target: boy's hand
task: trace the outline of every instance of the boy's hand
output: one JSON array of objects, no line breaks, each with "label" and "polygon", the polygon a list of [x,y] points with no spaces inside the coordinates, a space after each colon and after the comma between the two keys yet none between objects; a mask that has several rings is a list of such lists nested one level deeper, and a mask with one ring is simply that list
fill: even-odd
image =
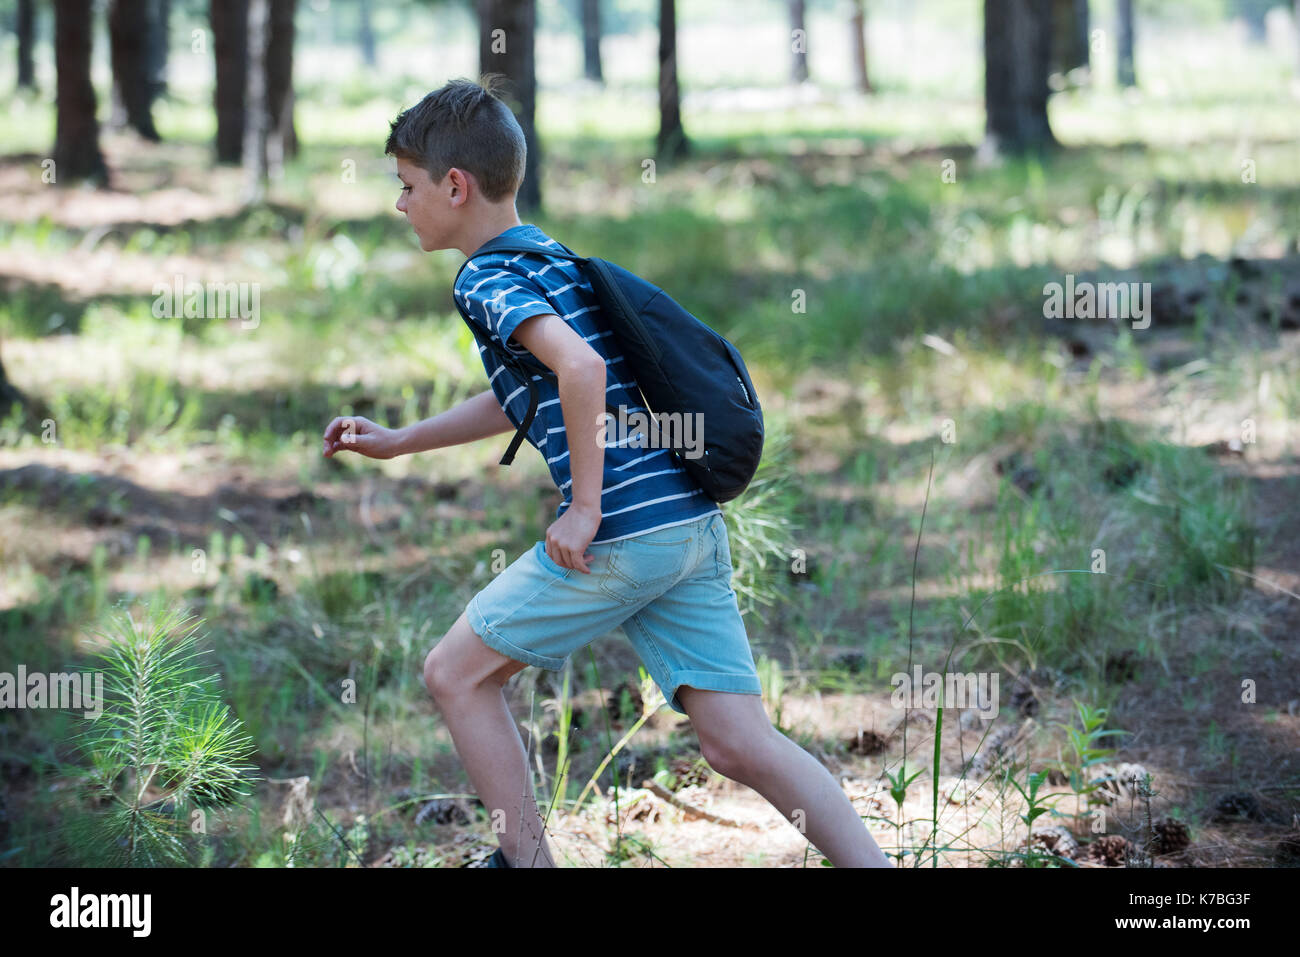
[{"label": "boy's hand", "polygon": [[400,448],[398,431],[383,427],[362,416],[335,417],[325,430],[323,438],[323,457],[332,457],[336,451],[351,450],[372,458],[388,459],[400,454]]},{"label": "boy's hand", "polygon": [[599,509],[585,509],[572,505],[564,514],[548,527],[545,544],[547,555],[560,566],[591,574],[585,564],[596,557],[586,551],[602,520]]}]

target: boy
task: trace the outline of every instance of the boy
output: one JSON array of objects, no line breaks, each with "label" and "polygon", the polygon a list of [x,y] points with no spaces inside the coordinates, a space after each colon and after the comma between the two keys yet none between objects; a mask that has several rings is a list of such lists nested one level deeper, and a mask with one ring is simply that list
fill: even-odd
[{"label": "boy", "polygon": [[[759,791],[836,866],[891,866],[826,768],[770,725],[734,590],[728,539],[721,511],[665,448],[637,448],[634,436],[608,443],[601,427],[607,401],[630,412],[645,410],[592,291],[572,261],[535,254],[500,253],[469,262],[452,292],[483,330],[516,354],[532,354],[557,376],[533,376],[540,402],[526,440],[541,452],[564,499],[544,537],[475,596],[425,661],[425,684],[440,709],[466,770],[500,837],[495,866],[556,866],[535,801],[523,744],[502,693],[507,680],[529,664],[558,671],[570,654],[621,625],[674,711],[688,715],[710,767]],[[495,94],[491,75],[480,83],[454,79],[395,119],[384,152],[395,156],[402,187],[396,209],[405,214],[425,251],[456,248],[468,257],[495,236],[555,245],[536,225],[520,223],[514,202],[525,168],[525,140],[513,114]],[[392,431],[360,417],[336,418],[324,432],[324,456],[348,449],[377,459],[441,448],[513,431],[527,413],[527,385],[480,345],[491,388],[442,414]]]}]

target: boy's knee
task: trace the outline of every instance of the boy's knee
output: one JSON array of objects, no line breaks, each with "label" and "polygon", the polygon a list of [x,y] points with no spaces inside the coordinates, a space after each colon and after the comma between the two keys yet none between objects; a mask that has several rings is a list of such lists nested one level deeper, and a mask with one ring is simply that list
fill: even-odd
[{"label": "boy's knee", "polygon": [[478,661],[458,661],[451,658],[451,652],[446,650],[444,641],[435,646],[426,657],[423,672],[426,689],[435,700],[444,700],[453,694],[485,685],[503,688],[512,676],[525,668],[526,664],[497,655],[485,664]]},{"label": "boy's knee", "polygon": [[705,760],[712,769],[725,777],[743,783],[745,778],[749,776],[753,756],[747,743],[732,740],[720,741],[709,741],[701,740],[701,752]]},{"label": "boy's knee", "polygon": [[445,697],[453,688],[454,680],[451,670],[438,652],[436,645],[428,654],[424,662],[423,671],[424,683],[429,694],[436,700]]}]

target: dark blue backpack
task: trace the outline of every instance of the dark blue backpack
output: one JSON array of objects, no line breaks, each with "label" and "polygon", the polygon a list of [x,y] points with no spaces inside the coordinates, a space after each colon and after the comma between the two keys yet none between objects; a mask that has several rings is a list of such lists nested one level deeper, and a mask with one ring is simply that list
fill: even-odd
[{"label": "dark blue backpack", "polygon": [[[558,241],[558,249],[527,242],[493,239],[474,252],[470,259],[489,253],[506,252],[537,254],[573,260],[591,285],[645,403],[655,417],[701,413],[703,426],[702,456],[689,457],[676,447],[669,450],[711,499],[720,504],[740,495],[752,480],[762,456],[764,428],[761,406],[744,362],[734,345],[679,305],[661,289],[613,263],[594,257],[579,257]],[[535,416],[539,398],[531,375],[554,377],[554,373],[532,356],[513,355],[469,317],[458,300],[456,304],[479,343],[490,350],[529,388],[529,409],[499,464],[509,465]],[[607,403],[607,410],[618,421],[619,410]]]}]

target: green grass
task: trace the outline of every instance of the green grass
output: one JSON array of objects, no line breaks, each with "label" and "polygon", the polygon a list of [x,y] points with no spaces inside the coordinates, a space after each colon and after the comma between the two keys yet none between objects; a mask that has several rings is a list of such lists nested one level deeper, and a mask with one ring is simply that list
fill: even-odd
[{"label": "green grass", "polygon": [[[770,425],[769,455],[752,494],[726,508],[739,596],[773,719],[788,724],[784,702],[813,689],[876,694],[904,663],[910,622],[919,660],[938,662],[959,641],[965,667],[1015,672],[1049,661],[1096,708],[1110,705],[1107,660],[1126,649],[1168,665],[1180,651],[1179,623],[1191,615],[1228,616],[1256,562],[1251,494],[1159,411],[1211,408],[1234,426],[1249,415],[1274,435],[1300,416],[1300,359],[1279,327],[1280,285],[1263,320],[1238,307],[1226,257],[1271,258],[1300,237],[1300,148],[1278,64],[1221,74],[1229,88],[1206,89],[1169,45],[1153,40],[1139,69],[1153,84],[1188,81],[1128,104],[1105,88],[1052,101],[1063,154],[980,170],[971,156],[983,121],[968,57],[912,85],[892,53],[881,60],[882,95],[838,108],[687,112],[696,158],[641,182],[654,107],[613,91],[578,100],[544,91],[540,107],[548,209],[532,219],[571,246],[635,268],[735,342],[754,372]],[[46,456],[122,454],[155,464],[204,452],[199,480],[236,473],[321,496],[263,526],[235,512],[188,515],[179,541],[135,527],[137,499],[84,477],[58,489],[0,487],[0,556],[7,571],[0,629],[29,667],[50,670],[84,653],[77,640],[118,602],[157,587],[205,617],[227,700],[248,729],[267,777],[305,776],[336,828],[375,848],[428,843],[390,797],[399,786],[421,793],[462,790],[463,779],[421,681],[422,658],[486,579],[494,548],[512,558],[543,535],[557,501],[535,456],[496,470],[504,440],[387,463],[320,459],[318,433],[334,414],[361,413],[393,426],[438,412],[486,387],[470,336],[447,300],[459,253],[420,254],[394,202],[390,161],[378,155],[388,119],[422,78],[397,72],[333,83],[307,73],[300,91],[303,153],[274,187],[272,207],[173,226],[132,222],[101,235],[45,217],[0,223],[0,246],[27,260],[83,256],[82,243],[113,255],[121,286],[84,296],[47,281],[20,284],[0,302],[0,344],[9,376],[42,402],[57,431],[57,447],[19,415],[0,424],[0,450],[13,465]],[[1162,331],[1109,331],[1076,363],[1042,319],[1042,285],[1072,271],[1151,279],[1204,253],[1217,269],[1178,360],[1153,350]],[[345,863],[343,844],[318,814],[287,851],[276,816],[283,793],[266,787],[219,829],[210,862],[251,866]],[[67,727],[54,715],[23,715],[5,761],[26,767],[32,802],[10,831],[23,863],[48,863],[56,849],[39,836],[50,767]],[[211,123],[201,88],[183,84],[158,113],[167,145],[123,150],[138,181],[204,166]],[[262,315],[255,329],[208,317],[154,318],[154,282],[169,283],[178,260],[187,279],[260,282]],[[12,150],[42,151],[50,107],[0,94],[0,130]],[[568,784],[586,783],[605,751],[572,735]],[[653,841],[625,832],[609,864],[655,864]],[[1123,420],[1121,393],[1163,387],[1149,422]],[[911,609],[913,549],[932,451],[936,462]],[[1260,181],[1239,180],[1243,123]],[[862,652],[853,669],[823,661],[830,646]],[[572,670],[572,697],[599,683],[586,667]],[[1217,653],[1199,648],[1181,667],[1210,671]],[[367,795],[365,824],[336,810]],[[1216,725],[1207,748],[1226,755],[1234,745]],[[28,529],[50,528],[51,550],[41,551]],[[367,482],[372,530],[355,505]],[[79,545],[92,509],[106,522]],[[518,694],[549,688],[525,672]],[[356,183],[342,183],[340,164],[355,159]],[[922,342],[928,333],[952,345],[950,356]],[[1036,469],[1036,482],[1014,483],[1015,468]],[[943,182],[942,160],[956,161],[957,182]],[[795,725],[790,735],[807,744],[823,738]]]}]

